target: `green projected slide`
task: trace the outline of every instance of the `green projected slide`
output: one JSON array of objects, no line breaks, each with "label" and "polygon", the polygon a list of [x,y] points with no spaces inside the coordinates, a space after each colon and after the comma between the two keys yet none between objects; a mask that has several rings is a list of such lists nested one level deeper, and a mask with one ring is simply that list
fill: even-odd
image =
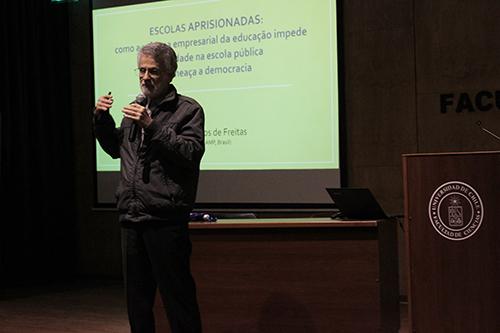
[{"label": "green projected slide", "polygon": [[[95,97],[112,92],[115,98],[112,114],[118,125],[122,120],[121,108],[133,100],[140,91],[138,78],[135,72],[138,48],[151,41],[161,41],[170,44],[177,52],[179,68],[173,82],[179,93],[195,98],[203,107],[206,115],[205,134],[206,152],[202,162],[201,170],[280,170],[339,169],[337,41],[335,0],[298,1],[282,0],[245,1],[241,0],[174,0],[93,10]],[[119,162],[112,159],[97,146],[97,171],[119,171]]]}]

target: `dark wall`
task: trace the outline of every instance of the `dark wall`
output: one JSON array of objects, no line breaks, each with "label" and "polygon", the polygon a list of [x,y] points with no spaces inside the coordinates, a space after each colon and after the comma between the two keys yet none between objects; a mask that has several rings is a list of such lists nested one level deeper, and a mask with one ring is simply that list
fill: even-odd
[{"label": "dark wall", "polygon": [[2,215],[0,225],[0,282],[4,285],[49,281],[70,278],[77,267],[75,197],[73,184],[74,174],[74,154],[72,125],[69,48],[67,11],[65,6],[52,6],[49,1],[1,2],[2,14],[2,65],[1,150],[1,173]]},{"label": "dark wall", "polygon": [[[355,186],[368,186],[372,188],[386,210],[393,214],[401,213],[403,208],[401,164],[401,153],[494,150],[500,148],[500,142],[483,132],[475,124],[480,121],[493,132],[500,133],[500,106],[495,99],[495,92],[500,89],[500,46],[496,39],[500,28],[496,23],[500,2],[492,0],[479,1],[421,0],[360,1],[345,1],[344,8],[345,33],[344,37],[345,55],[346,108],[348,183]],[[478,92],[484,92],[480,105],[483,112],[474,104]],[[444,109],[446,113],[441,113],[441,101],[443,97],[451,104]]]},{"label": "dark wall", "polygon": [[346,132],[347,136],[346,142],[348,182],[349,186],[366,186],[371,188],[386,210],[391,214],[402,214],[402,198],[401,153],[417,152],[418,140],[416,120],[415,86],[415,55],[413,13],[412,1],[364,1],[344,1],[344,30],[345,92]]},{"label": "dark wall", "polygon": [[[346,138],[345,145],[348,186],[369,186],[390,214],[401,214],[403,210],[401,155],[406,153],[481,150],[499,150],[500,143],[477,127],[475,123],[479,120],[492,131],[500,134],[499,103],[488,94],[500,89],[500,65],[500,45],[496,41],[500,27],[496,22],[500,7],[500,2],[493,0],[475,1],[423,0],[343,0],[344,31],[343,42],[345,82],[344,89]],[[93,146],[90,109],[94,102],[91,98],[91,73],[89,41],[90,36],[89,21],[87,0],[71,4],[71,62],[77,73],[72,77],[72,103],[76,158],[76,184],[80,257],[79,272],[94,275],[120,275],[119,231],[114,210],[93,210]],[[449,104],[442,113],[441,102],[443,98]],[[480,102],[475,104],[476,94],[482,91]]]},{"label": "dark wall", "polygon": [[91,18],[89,0],[83,0],[69,5],[70,45],[73,74],[71,80],[71,84],[74,88],[72,92],[73,127],[74,127],[75,147],[79,153],[75,156],[76,170],[75,185],[77,198],[76,207],[78,214],[78,270],[79,274],[88,276],[119,277],[121,273],[120,246],[120,232],[116,210],[109,208],[95,208],[94,200],[95,186],[94,172],[95,168],[95,157],[94,139],[92,129],[92,109],[94,104],[93,97],[92,75],[93,71],[91,59],[92,52],[91,46]]},{"label": "dark wall", "polygon": [[[426,0],[346,1],[344,5],[345,32],[344,36],[345,82],[348,183],[353,186],[367,186],[372,189],[384,208],[391,214],[401,214],[403,210],[403,196],[401,162],[401,155],[405,153],[490,150],[500,150],[500,142],[484,132],[475,124],[479,121],[494,133],[500,133],[500,106],[495,95],[500,88],[500,45],[495,40],[500,28],[496,23],[500,2],[494,0],[478,1]],[[405,247],[400,229],[400,265],[402,294],[406,293]],[[446,103],[446,108],[442,108],[442,98]],[[475,99],[481,96],[478,107]]]},{"label": "dark wall", "polygon": [[[476,100],[479,92],[494,93],[500,91],[500,52],[498,16],[500,9],[500,2],[492,0],[472,1],[434,1],[416,1],[415,11],[416,59],[416,84],[418,115],[416,120],[419,137],[419,151],[458,151],[499,149],[500,142],[480,131],[475,124],[479,120],[487,127],[498,134],[500,130],[500,96],[488,98],[485,94],[478,106]],[[439,100],[443,94],[453,94],[454,97],[445,99],[453,103],[446,108],[447,113],[440,113]],[[487,107],[488,102],[493,104],[491,108]]]}]

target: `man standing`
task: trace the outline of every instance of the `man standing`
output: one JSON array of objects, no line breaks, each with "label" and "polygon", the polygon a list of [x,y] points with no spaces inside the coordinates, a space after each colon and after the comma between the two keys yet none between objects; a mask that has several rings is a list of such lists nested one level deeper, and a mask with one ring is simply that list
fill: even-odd
[{"label": "man standing", "polygon": [[204,115],[202,107],[193,99],[179,94],[171,83],[177,68],[177,58],[173,49],[164,43],[153,42],[146,45],[138,51],[138,74],[142,93],[134,102],[122,108],[124,117],[118,129],[109,111],[114,101],[111,94],[99,97],[95,107],[94,120],[94,132],[101,146],[112,158],[121,158],[121,177],[116,194],[122,233],[122,254],[128,313],[132,333],[151,333],[155,332],[153,309],[156,291],[158,287],[173,333],[201,332],[201,323],[196,294],[196,288],[190,269],[191,244],[188,227],[189,216],[194,204],[198,182],[200,162],[204,152]]}]

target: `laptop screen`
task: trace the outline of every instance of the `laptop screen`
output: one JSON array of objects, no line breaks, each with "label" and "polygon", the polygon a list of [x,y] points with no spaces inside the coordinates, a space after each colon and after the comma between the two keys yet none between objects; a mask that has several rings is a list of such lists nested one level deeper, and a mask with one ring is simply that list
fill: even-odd
[{"label": "laptop screen", "polygon": [[326,188],[326,190],[335,204],[341,214],[338,218],[352,220],[368,220],[387,219],[387,216],[371,192],[368,188]]}]

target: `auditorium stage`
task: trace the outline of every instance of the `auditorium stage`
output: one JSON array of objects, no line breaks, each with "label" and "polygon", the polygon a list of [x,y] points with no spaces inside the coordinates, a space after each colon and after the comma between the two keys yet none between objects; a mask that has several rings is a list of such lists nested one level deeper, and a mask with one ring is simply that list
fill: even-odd
[{"label": "auditorium stage", "polygon": [[[193,247],[192,265],[197,285],[205,333],[241,333],[292,332],[325,333],[376,332],[381,324],[384,332],[397,332],[397,327],[401,324],[401,332],[406,332],[406,305],[399,303],[395,246],[395,224],[390,221],[360,221],[342,222],[325,219],[306,220],[300,219],[239,221],[210,224],[191,224]],[[120,281],[79,280],[72,283],[7,290],[0,293],[0,333],[33,333],[128,332],[122,285]],[[159,318],[158,328],[166,327],[165,318]],[[163,314],[160,303],[155,306],[156,314]]]},{"label": "auditorium stage", "polygon": [[[52,285],[8,289],[0,291],[0,333],[87,333],[91,332],[108,333],[128,333],[128,325],[121,281],[111,280],[80,280]],[[401,326],[400,333],[408,333],[407,324],[407,303],[401,302]]]}]

